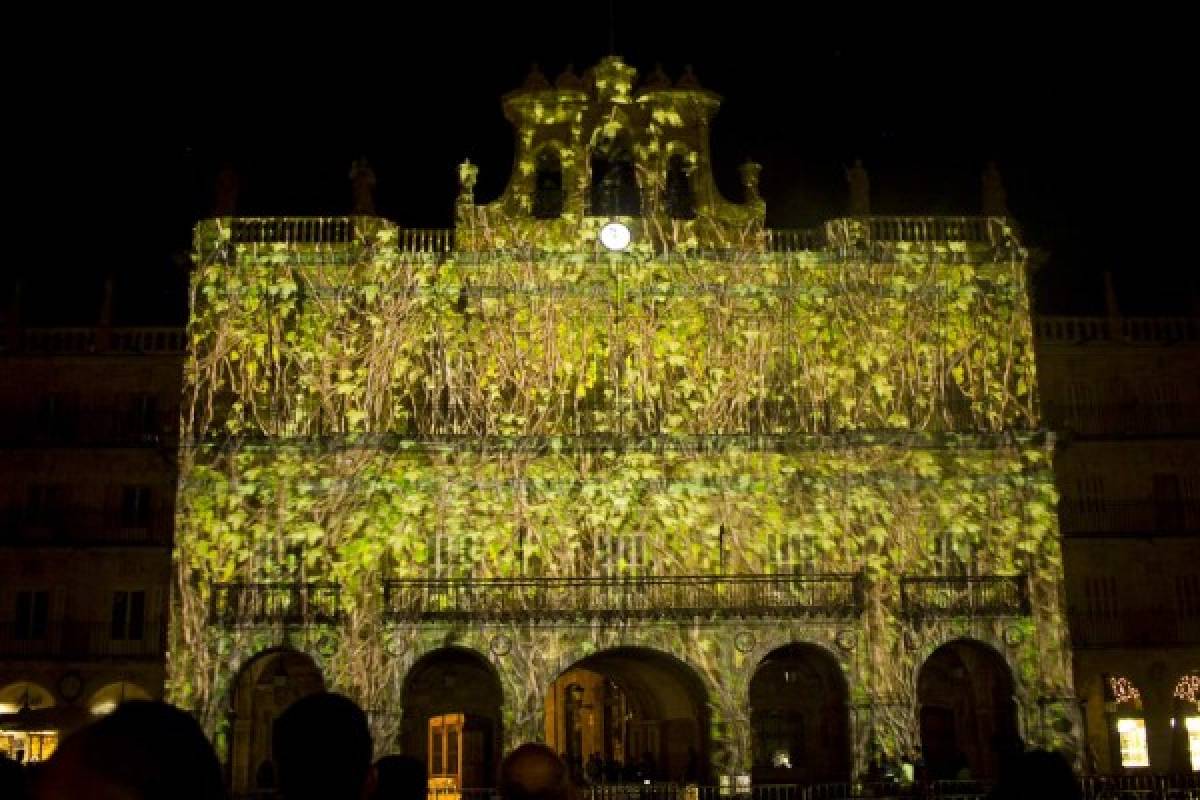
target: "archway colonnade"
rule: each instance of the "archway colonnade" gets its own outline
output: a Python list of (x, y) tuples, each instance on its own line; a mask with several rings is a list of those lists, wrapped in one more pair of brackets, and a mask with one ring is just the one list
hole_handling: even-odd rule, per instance
[[(544, 741), (562, 755), (577, 783), (669, 782), (710, 784), (727, 776), (746, 775), (755, 783), (815, 784), (846, 781), (864, 772), (870, 760), (889, 750), (872, 704), (854, 701), (866, 692), (856, 684), (854, 655), (810, 641), (759, 642), (743, 635), (727, 655), (736, 669), (716, 669), (692, 650), (617, 643), (609, 647), (585, 647), (551, 661), (538, 649), (518, 652), (510, 638), (493, 636), (487, 648), (443, 642), (406, 656), (393, 737), (376, 743), (380, 752), (405, 752), (425, 761), (432, 787), (453, 790), (491, 787), (502, 754), (524, 741)], [(924, 655), (913, 676), (908, 739), (890, 749), (910, 756), (923, 747), (931, 778), (995, 777), (998, 746), (1026, 733), (1021, 722), (1028, 717), (1011, 667), (995, 647), (961, 637), (943, 643)], [(271, 787), (270, 726), (276, 716), (299, 696), (325, 688), (319, 657), (283, 648), (264, 651), (242, 666), (230, 689), (228, 755), (233, 791), (252, 791)]]

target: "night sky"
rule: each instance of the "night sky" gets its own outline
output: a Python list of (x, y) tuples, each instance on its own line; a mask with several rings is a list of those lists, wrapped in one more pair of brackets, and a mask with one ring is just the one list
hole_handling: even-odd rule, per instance
[[(378, 211), (405, 226), (449, 227), (459, 161), (468, 156), (481, 167), (476, 197), (483, 203), (500, 194), (511, 168), (512, 139), (499, 96), (518, 87), (535, 60), (551, 80), (570, 61), (580, 73), (609, 51), (609, 4), (593, 4), (444, 4), (442, 9), (344, 17), (295, 5), (250, 20), (231, 10), (198, 11), (145, 36), (132, 24), (104, 38), (82, 30), (58, 43), (69, 71), (17, 89), (17, 104), (28, 121), (8, 161), (34, 210), (29, 256), (18, 259), (29, 322), (58, 324), (90, 315), (104, 273), (118, 276), (118, 322), (163, 322), (183, 318), (184, 265), (191, 224), (210, 210), (212, 177), (223, 163), (233, 164), (243, 178), (238, 210), (246, 214), (337, 214), (349, 210), (348, 165), (358, 155), (368, 156), (378, 174)], [(1172, 49), (1167, 21), (1153, 34), (1129, 19), (1054, 20), (995, 9), (986, 15), (882, 19), (866, 9), (828, 19), (805, 8), (788, 17), (776, 3), (737, 2), (701, 11), (699, 4), (615, 2), (615, 51), (644, 75), (660, 62), (673, 79), (690, 63), (703, 85), (725, 97), (712, 131), (718, 185), (730, 199), (741, 199), (735, 168), (748, 156), (764, 164), (761, 188), (772, 227), (805, 227), (845, 211), (844, 167), (860, 156), (869, 170), (876, 213), (979, 213), (979, 172), (989, 159), (1000, 165), (1011, 207), (1030, 244), (1050, 253), (1036, 280), (1036, 303), (1044, 313), (1099, 313), (1104, 307), (1102, 272), (1112, 270), (1125, 314), (1198, 312), (1195, 258), (1186, 252), (1186, 209), (1174, 195), (1190, 188), (1194, 147), (1171, 76), (1182, 75), (1187, 51)]]

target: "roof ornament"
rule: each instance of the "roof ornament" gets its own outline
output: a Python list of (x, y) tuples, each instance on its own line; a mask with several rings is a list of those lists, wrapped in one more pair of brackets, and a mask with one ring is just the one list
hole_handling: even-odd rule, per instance
[(555, 87), (561, 90), (583, 90), (584, 84), (582, 80), (574, 71), (573, 64), (567, 64), (564, 70), (555, 78)]
[(530, 91), (540, 91), (550, 89), (551, 85), (545, 76), (541, 71), (539, 66), (536, 62), (531, 64), (530, 71), (525, 79), (522, 89)]
[(682, 89), (697, 89), (701, 88), (700, 82), (694, 72), (691, 64), (684, 66), (684, 72), (676, 83), (676, 87)]

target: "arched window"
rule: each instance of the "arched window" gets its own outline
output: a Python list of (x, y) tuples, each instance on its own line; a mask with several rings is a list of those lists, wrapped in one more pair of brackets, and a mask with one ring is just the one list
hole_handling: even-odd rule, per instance
[(626, 131), (619, 130), (614, 133), (601, 132), (593, 146), (590, 162), (591, 173), (590, 212), (591, 216), (637, 216), (641, 214), (641, 201), (629, 135)]
[(1140, 690), (1126, 677), (1121, 675), (1109, 675), (1106, 680), (1105, 691), (1112, 722), (1110, 730), (1114, 738), (1115, 750), (1122, 768), (1145, 768), (1150, 766), (1148, 751), (1147, 735)]
[(696, 215), (695, 200), (691, 182), (691, 166), (682, 154), (675, 154), (669, 158), (667, 170), (664, 202), (668, 215), (673, 219), (694, 219)]
[(538, 153), (535, 164), (535, 182), (532, 209), (533, 216), (537, 219), (557, 219), (563, 212), (564, 202), (562, 165), (558, 153), (553, 148), (547, 147)]
[(1183, 772), (1200, 772), (1200, 671), (1192, 671), (1180, 677), (1175, 687), (1173, 695), (1174, 711), (1172, 722), (1172, 771)]

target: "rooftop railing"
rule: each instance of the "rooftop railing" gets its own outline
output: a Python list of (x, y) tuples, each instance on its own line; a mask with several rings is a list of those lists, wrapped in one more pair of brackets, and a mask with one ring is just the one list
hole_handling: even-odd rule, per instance
[(488, 620), (677, 618), (701, 616), (732, 617), (851, 617), (862, 611), (863, 595), (860, 577), (852, 574), (825, 575), (642, 576), (485, 579), (398, 579), (385, 582), (385, 613), (395, 618), (433, 620), (484, 619)]

